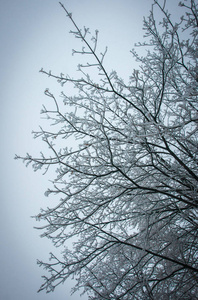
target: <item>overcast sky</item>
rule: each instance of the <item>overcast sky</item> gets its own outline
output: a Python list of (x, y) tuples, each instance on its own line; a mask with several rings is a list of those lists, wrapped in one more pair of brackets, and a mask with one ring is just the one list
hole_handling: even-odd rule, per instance
[[(87, 299), (86, 295), (80, 298), (79, 293), (70, 297), (70, 289), (73, 282), (67, 282), (62, 286), (58, 287), (53, 294), (36, 293), (42, 281), (41, 276), (45, 272), (36, 265), (36, 259), (47, 260), (49, 252), (54, 250), (50, 241), (40, 238), (38, 230), (32, 228), (38, 224), (30, 216), (38, 214), (41, 207), (45, 207), (54, 200), (45, 197), (44, 193), (48, 186), (49, 174), (44, 176), (39, 172), (34, 173), (31, 167), (27, 168), (19, 161), (14, 160), (15, 153), (22, 155), (41, 151), (43, 146), (41, 142), (32, 138), (31, 131), (38, 129), (39, 124), (44, 123), (40, 118), (40, 110), (43, 104), (47, 105), (47, 100), (44, 94), (44, 90), (49, 87), (51, 91), (61, 92), (61, 87), (55, 82), (38, 72), (42, 66), (46, 71), (51, 70), (57, 73), (71, 74), (76, 70), (76, 66), (80, 61), (80, 57), (71, 57), (72, 49), (78, 47), (77, 41), (68, 33), (72, 26), (57, 0), (0, 0), (0, 85), (1, 106), (0, 113), (1, 137), (0, 157), (1, 161), (1, 216), (0, 220), (1, 236), (0, 263), (1, 267), (0, 290), (2, 300), (42, 299), (57, 300), (74, 299)], [(135, 66), (132, 56), (129, 51), (134, 47), (134, 43), (142, 40), (142, 21), (144, 15), (148, 15), (152, 0), (61, 0), (71, 13), (79, 26), (88, 26), (92, 31), (99, 30), (99, 44), (102, 51), (107, 44), (109, 50), (106, 59), (106, 65), (108, 72), (115, 68), (122, 77), (127, 78)], [(172, 3), (176, 1), (168, 0)]]

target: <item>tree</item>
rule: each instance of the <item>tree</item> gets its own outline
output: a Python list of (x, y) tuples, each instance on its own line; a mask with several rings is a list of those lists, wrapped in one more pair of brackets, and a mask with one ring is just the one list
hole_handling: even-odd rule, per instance
[[(55, 246), (63, 248), (63, 254), (61, 259), (52, 254), (49, 262), (37, 262), (49, 271), (49, 277), (44, 276), (44, 282), (39, 290), (51, 291), (70, 276), (74, 276), (77, 280), (73, 292), (83, 287), (91, 299), (197, 299), (198, 291), (198, 203), (197, 191), (198, 171), (198, 73), (197, 69), (198, 63), (198, 6), (195, 0), (180, 1), (181, 17), (179, 22), (174, 22), (166, 8), (166, 3), (154, 0), (149, 17), (144, 19), (145, 42), (137, 45), (145, 47), (148, 51), (142, 58), (134, 50), (130, 51), (139, 63), (139, 69), (134, 71), (126, 84), (115, 71), (108, 74), (104, 66), (105, 51), (99, 55), (97, 49), (98, 31), (90, 38), (89, 28), (79, 29), (72, 17), (65, 7), (60, 3), (74, 27), (72, 34), (84, 43), (82, 50), (73, 50), (73, 54), (82, 54), (96, 61), (77, 66), (82, 76), (76, 79), (63, 74), (57, 75), (42, 69), (41, 72), (56, 79), (63, 87), (71, 83), (78, 91), (77, 95), (69, 96), (62, 92), (61, 96), (66, 110), (48, 88), (44, 93), (54, 102), (54, 110), (49, 110), (44, 106), (42, 112), (54, 127), (54, 131), (42, 130), (33, 133), (35, 138), (42, 138), (52, 153), (48, 156), (42, 153), (39, 159), (28, 154), (24, 157), (16, 156), (33, 166), (34, 170), (43, 169), (47, 172), (50, 167), (56, 166), (57, 177), (53, 181), (53, 187), (47, 190), (46, 196), (57, 194), (60, 198), (54, 207), (41, 210), (35, 219), (44, 221), (45, 225), (39, 228), (43, 230), (43, 235), (51, 239)], [(71, 138), (75, 138), (77, 145), (72, 148), (65, 146), (65, 141), (69, 142)], [(98, 71), (98, 82), (91, 76), (93, 67)], [(161, 22), (156, 22), (155, 13), (161, 14)], [(70, 238), (74, 241), (72, 247), (65, 246)]]

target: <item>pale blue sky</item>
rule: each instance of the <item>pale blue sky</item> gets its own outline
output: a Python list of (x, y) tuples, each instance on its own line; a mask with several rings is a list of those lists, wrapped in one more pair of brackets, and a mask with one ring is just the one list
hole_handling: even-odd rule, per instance
[[(71, 286), (71, 282), (59, 287), (53, 294), (35, 293), (42, 282), (40, 276), (45, 272), (35, 264), (37, 258), (47, 260), (49, 252), (54, 249), (50, 242), (39, 237), (39, 232), (32, 227), (38, 225), (30, 216), (38, 213), (40, 208), (48, 205), (48, 201), (54, 201), (45, 197), (44, 193), (48, 186), (49, 175), (43, 176), (40, 172), (34, 173), (31, 167), (27, 168), (20, 162), (13, 159), (15, 154), (39, 153), (44, 144), (32, 138), (31, 131), (37, 129), (39, 124), (44, 124), (40, 117), (40, 111), (42, 104), (47, 104), (47, 100), (43, 93), (46, 87), (58, 93), (62, 89), (57, 83), (39, 73), (40, 67), (59, 73), (74, 74), (81, 57), (71, 57), (71, 50), (77, 45), (82, 46), (68, 32), (72, 27), (64, 12), (56, 0), (0, 0), (0, 83), (1, 107), (0, 111), (1, 139), (0, 155), (1, 163), (1, 216), (0, 220), (1, 230), (1, 253), (0, 257), (1, 263), (0, 288), (2, 300), (40, 299), (59, 300), (71, 299), (75, 300), (80, 299), (78, 295), (70, 296), (69, 290)], [(107, 70), (115, 69), (126, 79), (135, 66), (133, 58), (129, 52), (133, 47), (135, 42), (142, 40), (142, 23), (143, 15), (148, 15), (152, 0), (62, 0), (63, 4), (72, 12), (73, 16), (80, 27), (87, 26), (93, 31), (99, 29), (99, 44), (102, 51), (107, 44), (109, 50), (106, 59)]]

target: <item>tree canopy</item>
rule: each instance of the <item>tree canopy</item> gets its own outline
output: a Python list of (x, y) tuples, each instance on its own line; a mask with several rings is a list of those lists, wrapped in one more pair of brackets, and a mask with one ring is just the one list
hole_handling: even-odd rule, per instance
[[(114, 71), (108, 73), (104, 66), (106, 48), (102, 54), (97, 52), (98, 30), (92, 35), (88, 28), (80, 29), (64, 5), (60, 3), (73, 27), (72, 34), (84, 43), (81, 50), (73, 50), (73, 54), (82, 54), (87, 57), (88, 63), (78, 65), (80, 76), (75, 78), (62, 74), (58, 75), (41, 69), (41, 73), (54, 78), (61, 84), (63, 90), (58, 100), (48, 88), (44, 93), (54, 102), (54, 110), (43, 107), (42, 114), (46, 116), (53, 127), (51, 131), (42, 128), (33, 134), (35, 138), (41, 138), (47, 145), (51, 154), (47, 155), (42, 152), (40, 157), (32, 157), (29, 153), (26, 157), (15, 156), (24, 160), (27, 165), (31, 164), (35, 170), (43, 169), (45, 174), (50, 167), (56, 167), (56, 176), (53, 180), (53, 186), (46, 191), (46, 196), (58, 195), (59, 199), (53, 207), (43, 209), (35, 218), (44, 222), (42, 235), (51, 239), (55, 246), (60, 247), (63, 252), (61, 258), (51, 253), (49, 262), (38, 261), (48, 272), (40, 289), (49, 292), (72, 275), (77, 279), (73, 292), (82, 287), (88, 294), (90, 299), (157, 299), (197, 299), (198, 291), (198, 200), (197, 192), (198, 174), (198, 25), (198, 5), (195, 0), (187, 0), (178, 3), (181, 14), (180, 22), (174, 22), (166, 8), (166, 2), (154, 0), (149, 17), (144, 19), (145, 42), (137, 44), (147, 50), (145, 56), (139, 56), (135, 50), (130, 51), (139, 64), (139, 68), (132, 71), (127, 83)], [(69, 96), (63, 91), (66, 84), (72, 84), (78, 91), (75, 95)], [(98, 73), (98, 81), (91, 76), (94, 68)], [(156, 15), (160, 12), (162, 16), (160, 22), (156, 22)], [(72, 138), (76, 141), (75, 146), (69, 147)], [(67, 246), (69, 240), (73, 240), (72, 246)]]

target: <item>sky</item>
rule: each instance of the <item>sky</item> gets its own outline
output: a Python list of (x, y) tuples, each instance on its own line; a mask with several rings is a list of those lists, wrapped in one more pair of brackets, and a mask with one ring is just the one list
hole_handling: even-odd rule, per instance
[[(55, 73), (74, 74), (81, 57), (72, 56), (72, 48), (80, 49), (81, 44), (68, 32), (73, 29), (62, 8), (56, 0), (0, 0), (0, 39), (1, 43), (0, 52), (0, 101), (1, 106), (0, 113), (1, 139), (0, 155), (1, 173), (1, 184), (0, 237), (1, 241), (0, 256), (1, 271), (0, 276), (1, 300), (37, 299), (82, 300), (88, 299), (86, 295), (80, 297), (80, 293), (70, 296), (70, 290), (75, 281), (70, 280), (50, 294), (36, 293), (42, 282), (41, 276), (46, 272), (37, 266), (36, 259), (47, 261), (50, 251), (60, 253), (61, 249), (55, 249), (49, 240), (41, 239), (39, 231), (32, 227), (39, 225), (30, 217), (38, 214), (41, 208), (53, 203), (53, 199), (45, 198), (44, 193), (48, 187), (51, 174), (43, 176), (41, 172), (33, 172), (32, 167), (26, 168), (21, 161), (14, 160), (15, 153), (24, 157), (28, 151), (32, 154), (40, 152), (43, 148), (42, 141), (34, 140), (31, 131), (38, 129), (39, 125), (45, 126), (45, 121), (41, 119), (40, 112), (43, 104), (47, 105), (48, 100), (44, 94), (46, 87), (56, 93), (60, 93), (62, 89), (57, 82), (39, 73), (39, 69), (51, 70)], [(120, 76), (126, 80), (136, 65), (129, 51), (134, 47), (134, 43), (142, 40), (142, 25), (143, 15), (148, 16), (152, 0), (61, 0), (66, 8), (70, 11), (79, 27), (88, 26), (93, 33), (97, 28), (99, 32), (99, 46), (102, 50), (108, 45), (108, 51), (105, 62), (108, 73), (113, 69), (117, 70)], [(169, 0), (173, 5), (178, 1)]]

